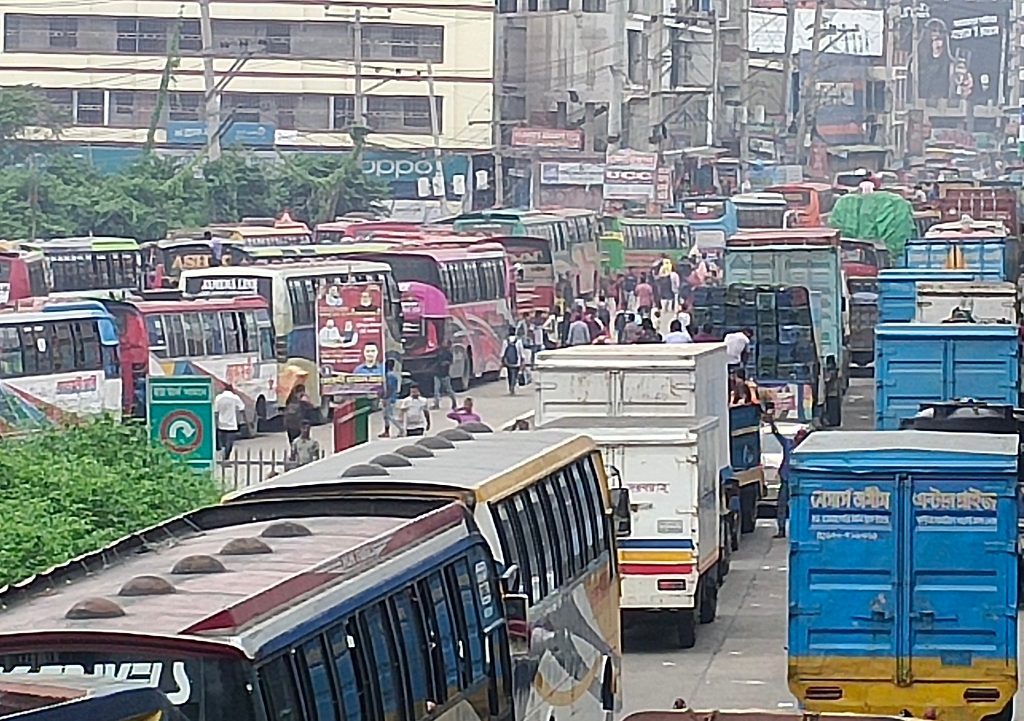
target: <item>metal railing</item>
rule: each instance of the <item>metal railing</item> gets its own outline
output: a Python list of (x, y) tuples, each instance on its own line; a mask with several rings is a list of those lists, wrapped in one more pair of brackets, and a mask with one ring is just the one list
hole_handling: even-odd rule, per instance
[[(288, 450), (257, 448), (235, 448), (229, 459), (218, 459), (215, 465), (214, 478), (225, 492), (237, 490), (261, 483), (289, 469), (287, 462)], [(324, 458), (327, 454), (321, 449), (320, 458)]]

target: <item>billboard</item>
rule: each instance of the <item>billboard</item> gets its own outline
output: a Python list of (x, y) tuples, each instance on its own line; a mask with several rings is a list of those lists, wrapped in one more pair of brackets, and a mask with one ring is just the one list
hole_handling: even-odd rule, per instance
[(906, 3), (902, 6), (901, 42), (910, 53), (915, 70), (918, 98), (927, 101), (965, 101), (973, 105), (1002, 104), (1004, 76), (1010, 4), (1007, 0), (926, 0), (922, 2)]
[(657, 182), (658, 154), (629, 150), (607, 153), (603, 181), (603, 196), (605, 200), (654, 200)]
[(316, 306), (317, 360), (322, 396), (377, 395), (384, 387), (385, 336), (382, 286), (377, 283), (338, 283), (326, 282), (318, 289)]

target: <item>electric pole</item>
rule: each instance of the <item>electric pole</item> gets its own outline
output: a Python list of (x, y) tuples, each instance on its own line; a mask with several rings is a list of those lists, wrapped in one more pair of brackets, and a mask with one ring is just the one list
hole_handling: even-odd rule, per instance
[(364, 125), (365, 102), (362, 84), (362, 62), (363, 58), (362, 45), (362, 18), (361, 9), (356, 8), (354, 12), (354, 68), (355, 72), (354, 89), (355, 93), (354, 124), (359, 127)]
[(801, 165), (805, 165), (808, 157), (807, 151), (810, 145), (807, 141), (808, 130), (814, 125), (817, 107), (816, 98), (816, 77), (819, 60), (823, 30), (823, 20), (824, 0), (817, 0), (815, 7), (812, 35), (811, 57), (806, 77), (802, 77), (803, 92), (801, 94), (797, 138), (798, 157)]
[(210, 161), (220, 160), (221, 152), (219, 133), (220, 119), (220, 95), (215, 86), (214, 61), (215, 54), (210, 6), (210, 0), (199, 0), (200, 12), (200, 26), (202, 43), (205, 107), (205, 115), (207, 131), (208, 155)]
[(442, 214), (446, 215), (448, 211), (447, 196), (447, 190), (443, 168), (443, 162), (441, 146), (440, 120), (438, 116), (435, 89), (433, 66), (428, 60), (427, 65), (427, 82), (430, 119), (435, 165), (435, 174), (433, 184), (435, 194), (440, 188), (439, 205)]
[(612, 48), (612, 62), (609, 68), (611, 76), (611, 94), (607, 117), (608, 152), (616, 152), (622, 147), (623, 124), (623, 93), (624, 75), (626, 71), (626, 0), (609, 0), (612, 12), (612, 30), (615, 34), (615, 38)]
[[(749, 20), (750, 4), (749, 0), (740, 0), (740, 52), (739, 87), (746, 93), (750, 93), (749, 80), (749, 65), (750, 61), (749, 46)], [(751, 117), (747, 102), (742, 102), (737, 109), (742, 108), (738, 135), (739, 145), (740, 174), (737, 187), (742, 187), (743, 181), (749, 168), (749, 124)]]
[(784, 91), (782, 107), (786, 132), (787, 133), (793, 119), (794, 106), (793, 101), (793, 48), (796, 4), (796, 0), (786, 0), (785, 4), (786, 14), (786, 19), (784, 43), (783, 73)]

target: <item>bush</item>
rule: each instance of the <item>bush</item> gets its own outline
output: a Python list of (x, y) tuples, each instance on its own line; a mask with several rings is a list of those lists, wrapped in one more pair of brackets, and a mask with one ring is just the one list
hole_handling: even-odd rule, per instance
[(220, 495), (211, 477), (197, 474), (149, 439), (145, 428), (139, 425), (123, 425), (108, 419), (93, 423), (34, 434), (24, 438), (0, 442), (0, 516), (4, 521), (0, 538), (0, 585), (15, 582), (86, 552), (95, 550), (129, 533), (200, 506), (215, 503)]

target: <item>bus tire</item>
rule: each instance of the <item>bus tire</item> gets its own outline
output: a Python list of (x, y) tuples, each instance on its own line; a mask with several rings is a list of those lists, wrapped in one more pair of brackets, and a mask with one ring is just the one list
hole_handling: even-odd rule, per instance
[(683, 610), (675, 614), (675, 628), (678, 648), (687, 649), (693, 648), (696, 642), (697, 624), (696, 614), (694, 610)]
[(464, 392), (468, 391), (473, 377), (472, 356), (467, 352), (462, 366), (463, 370), (460, 377), (452, 379), (452, 388), (457, 392)]
[(1003, 708), (1002, 710), (994, 714), (991, 714), (983, 717), (984, 721), (1012, 721), (1013, 715), (1013, 701), (1011, 698)]
[(718, 585), (716, 582), (706, 583), (702, 580), (699, 584), (699, 591), (702, 596), (699, 608), (699, 623), (706, 624), (713, 622), (717, 615)]

